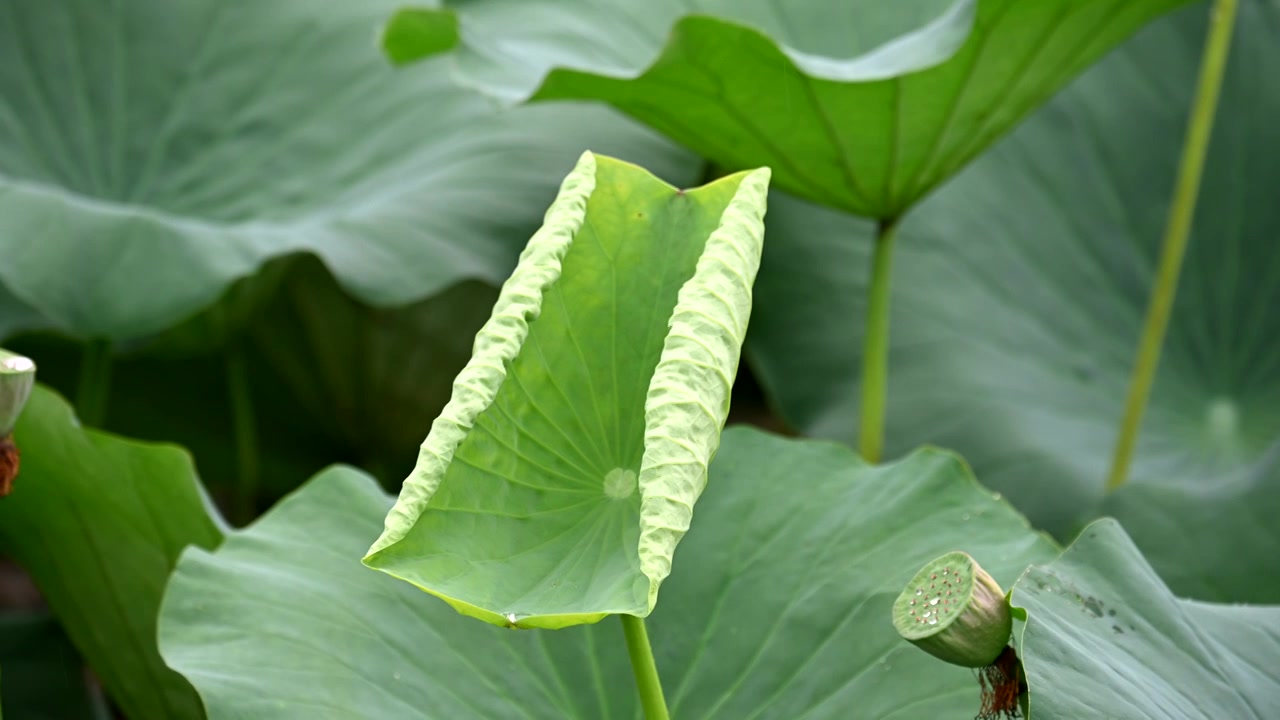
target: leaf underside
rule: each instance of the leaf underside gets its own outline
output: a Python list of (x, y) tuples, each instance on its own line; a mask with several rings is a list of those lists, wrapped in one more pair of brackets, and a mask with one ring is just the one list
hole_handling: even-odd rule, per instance
[(229, 286), (277, 256), (303, 252), (317, 256), (334, 271), (344, 290), (373, 306), (397, 306), (425, 299), (467, 278), (500, 284), (564, 172), (585, 145), (640, 161), (671, 178), (693, 179), (697, 160), (669, 143), (603, 109), (559, 106), (496, 114), (489, 100), (455, 85), (445, 63), (428, 63), (402, 70), (389, 66), (371, 37), (401, 3), (397, 0), (365, 0), (319, 11), (311, 0), (187, 0), (135, 0), (106, 4), (93, 0), (7, 0), (0, 13), (0, 232), (0, 303), (9, 294), (62, 331), (83, 338), (133, 339), (166, 329), (216, 301)]
[[(771, 3), (757, 0), (652, 5), (637, 13), (628, 2), (482, 0), (456, 4), (464, 39), (454, 58), (461, 80), (509, 99), (604, 101), (727, 168), (772, 166), (778, 187), (824, 205), (875, 218), (896, 218), (976, 156), (1075, 75), (1150, 20), (1189, 0), (980, 0), (893, 2), (862, 0), (833, 8), (826, 2)], [(423, 46), (440, 45), (439, 38), (424, 33)], [(504, 51), (491, 52), (500, 37)]]

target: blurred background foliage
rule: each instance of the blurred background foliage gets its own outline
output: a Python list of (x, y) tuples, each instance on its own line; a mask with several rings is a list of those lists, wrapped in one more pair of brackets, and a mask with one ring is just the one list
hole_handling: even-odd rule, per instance
[[(1280, 578), (1258, 575), (1280, 542), (1280, 254), (1273, 250), (1280, 227), (1280, 84), (1280, 6), (1271, 0), (1244, 0), (1184, 280), (1131, 484), (1109, 495), (1102, 486), (1166, 214), (1208, 8), (1198, 2), (1159, 18), (1108, 54), (1109, 45), (1182, 2), (1153, 2), (1113, 21), (1103, 42), (1090, 15), (1034, 17), (1029, 3), (978, 2), (977, 38), (1017, 38), (1036, 56), (1028, 27), (1065, 28), (1081, 42), (1051, 46), (1061, 59), (1038, 76), (991, 59), (991, 83), (1014, 99), (968, 116), (973, 128), (940, 131), (951, 142), (933, 163), (917, 159), (918, 183), (897, 183), (879, 133), (863, 138), (889, 179), (868, 202), (843, 187), (839, 133), (786, 129), (804, 103), (783, 103), (758, 149), (735, 122), (684, 125), (659, 109), (679, 105), (697, 118), (707, 94), (670, 92), (670, 77), (610, 78), (612, 72), (645, 69), (687, 7), (669, 2), (626, 34), (606, 28), (621, 1), (577, 8), (596, 43), (564, 46), (554, 21), (522, 22), (533, 9), (506, 2), (459, 3), (459, 21), (477, 29), (460, 48), (402, 69), (391, 68), (372, 39), (399, 3), (208, 2), (8, 0), (0, 11), (0, 344), (37, 360), (40, 381), (82, 407), (85, 426), (186, 448), (208, 493), (235, 526), (245, 524), (327, 465), (344, 462), (366, 469), (392, 492), (406, 474), (509, 270), (578, 152), (587, 148), (635, 162), (676, 185), (691, 186), (735, 167), (787, 163), (770, 203), (765, 255), (730, 422), (852, 443), (856, 436), (866, 285), (877, 219), (903, 219), (894, 284), (887, 440), (890, 458), (929, 442), (959, 451), (982, 481), (1063, 542), (1098, 515), (1116, 515), (1175, 593), (1213, 601), (1280, 603)], [(105, 717), (105, 701), (26, 575), (7, 560), (0, 578), (0, 661), (6, 718)], [(781, 42), (804, 73), (804, 53), (832, 52), (858, 13), (834, 14), (831, 2), (803, 2), (791, 17), (761, 19), (759, 2), (696, 8), (749, 24), (751, 42)], [(947, 13), (974, 3), (912, 2), (890, 10), (854, 3), (870, 20), (856, 51), (933, 22), (930, 41), (983, 68), (969, 32), (948, 35)], [(921, 83), (919, 119), (937, 109), (927, 93), (956, 71), (939, 57), (895, 69)], [(483, 38), (515, 37), (552, 47), (536, 64), (483, 53)], [(831, 96), (869, 104), (880, 88), (857, 76)], [(734, 29), (681, 24), (690, 52)], [(1106, 57), (1039, 110), (1034, 110), (1087, 63)], [(761, 101), (749, 86), (729, 89), (733, 102)], [(550, 102), (507, 106), (528, 97), (609, 103)]]

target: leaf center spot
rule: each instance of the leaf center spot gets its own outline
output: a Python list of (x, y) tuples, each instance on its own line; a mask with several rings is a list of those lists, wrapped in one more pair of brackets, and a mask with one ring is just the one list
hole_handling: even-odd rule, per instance
[(1225, 440), (1231, 438), (1237, 433), (1239, 424), (1239, 413), (1237, 405), (1231, 398), (1219, 397), (1212, 402), (1209, 406), (1206, 419), (1210, 434), (1218, 440)]
[(625, 470), (621, 468), (615, 468), (606, 474), (604, 481), (604, 490), (606, 495), (612, 498), (621, 499), (627, 498), (635, 491), (637, 480), (636, 473), (630, 470)]

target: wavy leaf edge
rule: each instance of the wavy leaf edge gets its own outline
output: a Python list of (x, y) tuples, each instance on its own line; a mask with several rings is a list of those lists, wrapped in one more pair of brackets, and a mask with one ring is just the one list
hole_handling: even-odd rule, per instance
[[(655, 608), (659, 584), (669, 575), (675, 548), (691, 524), (693, 507), (706, 485), (709, 465), (717, 450), (730, 407), (730, 397), (751, 312), (752, 289), (763, 249), (763, 219), (771, 170), (764, 168), (747, 172), (722, 216), (718, 227), (709, 235), (692, 277), (682, 286), (669, 322), (669, 331), (646, 396), (644, 453), (638, 479), (641, 496), (641, 531), (639, 553), (642, 572), (650, 579), (649, 610)], [(699, 328), (708, 324), (724, 329), (726, 333), (699, 334)], [(672, 429), (688, 432), (684, 439), (673, 436)], [(693, 421), (701, 413), (710, 423)], [(718, 346), (710, 345), (705, 338), (719, 339)]]
[[(555, 97), (543, 97), (544, 91), (558, 73), (580, 73), (621, 81), (640, 79), (662, 63), (664, 59), (680, 53), (686, 34), (705, 29), (713, 31), (748, 35), (771, 46), (798, 72), (817, 80), (848, 83), (881, 81), (921, 71), (944, 63), (959, 52), (970, 38), (975, 25), (979, 0), (957, 0), (937, 17), (920, 27), (892, 38), (869, 50), (850, 57), (840, 57), (804, 52), (774, 39), (767, 31), (750, 24), (705, 13), (693, 12), (678, 16), (669, 28), (665, 41), (655, 48), (653, 55), (630, 71), (607, 73), (558, 65), (547, 68), (533, 87), (513, 96), (464, 77), (456, 77), (462, 85), (512, 105)], [(380, 48), (392, 64), (404, 65), (470, 46), (463, 18), (455, 8), (410, 6), (397, 11), (383, 28), (379, 40)], [(445, 33), (424, 38), (421, 48), (408, 53), (398, 44), (403, 37), (419, 28)]]

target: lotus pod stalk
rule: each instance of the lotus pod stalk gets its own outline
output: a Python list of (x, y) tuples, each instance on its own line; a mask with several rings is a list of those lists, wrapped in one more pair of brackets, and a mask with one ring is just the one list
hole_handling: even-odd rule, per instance
[(948, 553), (927, 564), (912, 579), (893, 605), (893, 624), (902, 637), (934, 656), (949, 663), (972, 668), (983, 668), (995, 663), (1007, 646), (1012, 630), (1012, 617), (1005, 593), (994, 579), (968, 554), (957, 551)]
[(0, 349), (0, 496), (8, 495), (19, 468), (19, 451), (12, 438), (13, 429), (32, 391), (35, 375), (35, 363), (28, 358)]

